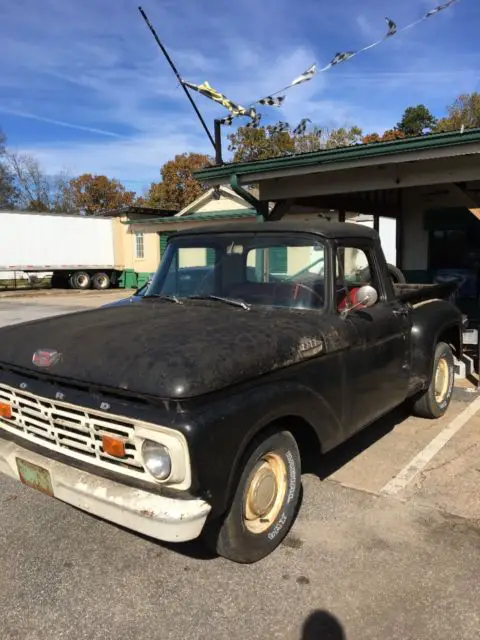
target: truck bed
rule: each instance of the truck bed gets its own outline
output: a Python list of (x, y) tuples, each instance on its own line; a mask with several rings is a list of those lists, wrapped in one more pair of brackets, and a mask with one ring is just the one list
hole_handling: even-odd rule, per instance
[(453, 279), (450, 281), (436, 284), (396, 283), (393, 285), (396, 298), (401, 301), (407, 303), (414, 304), (425, 301), (435, 299), (449, 299), (453, 301), (454, 295), (460, 284), (458, 280)]

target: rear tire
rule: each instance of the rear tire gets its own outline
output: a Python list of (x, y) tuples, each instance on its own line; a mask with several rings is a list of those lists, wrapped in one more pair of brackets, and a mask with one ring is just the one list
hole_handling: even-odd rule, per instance
[(70, 285), (72, 289), (86, 290), (90, 288), (91, 284), (91, 276), (86, 272), (80, 271), (74, 273), (70, 278)]
[(219, 555), (238, 563), (253, 563), (269, 555), (280, 543), (287, 534), (297, 514), (301, 488), (301, 465), (299, 449), (295, 439), (289, 431), (282, 431), (273, 433), (250, 447), (232, 503), (228, 512), (221, 520), (207, 524), (204, 535), (204, 541)]
[(431, 380), (428, 388), (418, 400), (414, 404), (413, 410), (414, 414), (420, 417), (431, 419), (436, 419), (442, 417), (446, 412), (450, 404), (453, 392), (454, 378), (454, 358), (450, 346), (443, 342), (439, 342), (436, 346)]
[(111, 284), (111, 279), (108, 274), (103, 272), (98, 272), (100, 273), (95, 273), (92, 279), (92, 287), (97, 290), (105, 290), (110, 288)]
[(394, 284), (405, 284), (406, 280), (405, 276), (399, 268), (394, 265), (388, 263), (387, 268), (389, 275), (391, 279)]

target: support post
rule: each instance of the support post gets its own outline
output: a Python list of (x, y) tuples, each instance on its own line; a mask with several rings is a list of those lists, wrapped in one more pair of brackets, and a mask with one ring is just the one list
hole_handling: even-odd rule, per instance
[(399, 189), (398, 196), (398, 203), (399, 207), (398, 214), (396, 218), (396, 266), (403, 270), (404, 246), (404, 230), (403, 201), (403, 194)]
[(217, 166), (223, 165), (222, 150), (221, 122), (219, 119), (214, 119), (214, 130), (215, 152), (215, 160)]

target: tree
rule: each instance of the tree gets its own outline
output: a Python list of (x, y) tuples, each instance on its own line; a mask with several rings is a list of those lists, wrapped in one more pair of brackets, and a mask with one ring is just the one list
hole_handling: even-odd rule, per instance
[(308, 132), (296, 134), (287, 123), (277, 123), (284, 126), (280, 132), (277, 125), (269, 125), (265, 127), (254, 128), (240, 127), (236, 132), (227, 136), (230, 142), (229, 150), (234, 152), (233, 162), (248, 162), (284, 156), (293, 153), (303, 153), (352, 145), (361, 141), (362, 133), (361, 129), (355, 125), (349, 128), (343, 127), (329, 131), (315, 126)]
[(385, 142), (392, 141), (400, 139), (405, 138), (405, 134), (397, 129), (393, 128), (395, 129), (386, 130), (381, 136), (377, 133), (371, 133), (364, 136), (361, 140), (363, 144), (367, 144), (377, 142)]
[(31, 155), (12, 152), (7, 152), (7, 160), (11, 175), (12, 175), (16, 192), (15, 197), (15, 206), (22, 210), (48, 211), (50, 208), (50, 185), (49, 180), (41, 168), (38, 161)]
[(384, 132), (381, 138), (381, 142), (393, 141), (405, 138), (406, 137), (405, 133), (395, 128), (388, 130)]
[(120, 182), (102, 175), (84, 174), (76, 178), (72, 179), (65, 185), (63, 194), (64, 198), (75, 210), (86, 215), (96, 215), (104, 210), (115, 209), (133, 204), (135, 197), (135, 193), (127, 190)]
[(50, 209), (52, 212), (65, 213), (80, 213), (76, 205), (71, 178), (64, 172), (62, 172), (52, 179), (52, 185), (50, 201)]
[(367, 144), (381, 141), (381, 136), (377, 133), (366, 134), (362, 139), (362, 144)]
[(278, 131), (272, 126), (253, 128), (243, 127), (239, 127), (236, 132), (228, 135), (229, 145), (228, 150), (234, 152), (233, 159), (234, 162), (243, 162), (256, 161), (286, 155), (295, 151), (295, 143), (290, 131), (290, 127), (285, 123), (286, 131)]
[(15, 189), (13, 176), (10, 169), (8, 162), (5, 145), (6, 139), (4, 134), (0, 129), (0, 208), (8, 208), (13, 206), (17, 194)]
[(437, 120), (425, 105), (419, 103), (419, 105), (407, 107), (404, 112), (402, 118), (395, 128), (406, 136), (417, 136), (422, 134), (426, 130), (431, 131), (435, 127)]
[(47, 175), (41, 167), (37, 159), (28, 154), (9, 152), (5, 156), (15, 191), (12, 204), (17, 208), (23, 210), (51, 212), (75, 212), (76, 208), (72, 198), (69, 177), (64, 173), (54, 176)]
[(325, 144), (324, 136), (325, 137), (324, 131), (319, 127), (315, 125), (311, 131), (294, 137), (295, 153), (305, 153), (318, 151), (324, 148)]
[(343, 127), (331, 130), (329, 133), (325, 143), (325, 148), (329, 149), (354, 145), (360, 143), (362, 140), (362, 130), (356, 126), (352, 126), (347, 129)]
[(196, 153), (184, 153), (165, 163), (160, 170), (161, 182), (151, 184), (144, 201), (148, 206), (176, 210), (180, 210), (195, 200), (207, 190), (206, 186), (198, 182), (193, 176), (193, 172), (204, 167), (212, 162), (209, 156)]
[(461, 94), (452, 104), (447, 107), (448, 116), (439, 121), (436, 128), (437, 131), (449, 131), (460, 130), (463, 125), (466, 129), (480, 127), (480, 94), (476, 92), (469, 94)]

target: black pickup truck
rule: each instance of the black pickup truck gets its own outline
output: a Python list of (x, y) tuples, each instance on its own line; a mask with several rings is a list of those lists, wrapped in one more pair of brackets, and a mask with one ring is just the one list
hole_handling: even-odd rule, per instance
[(0, 471), (76, 507), (160, 540), (179, 542), (202, 537), (217, 553), (240, 563), (254, 562), (272, 552), (284, 537), (294, 520), (300, 497), (302, 460), (306, 454), (322, 455), (402, 403), (408, 402), (416, 414), (430, 418), (442, 417), (450, 403), (454, 378), (454, 356), (462, 353), (462, 315), (446, 298), (456, 285), (421, 286), (392, 283), (377, 233), (358, 224), (271, 222), (231, 224), (184, 231), (171, 236), (165, 256), (147, 289), (134, 304), (95, 309), (0, 329)]

